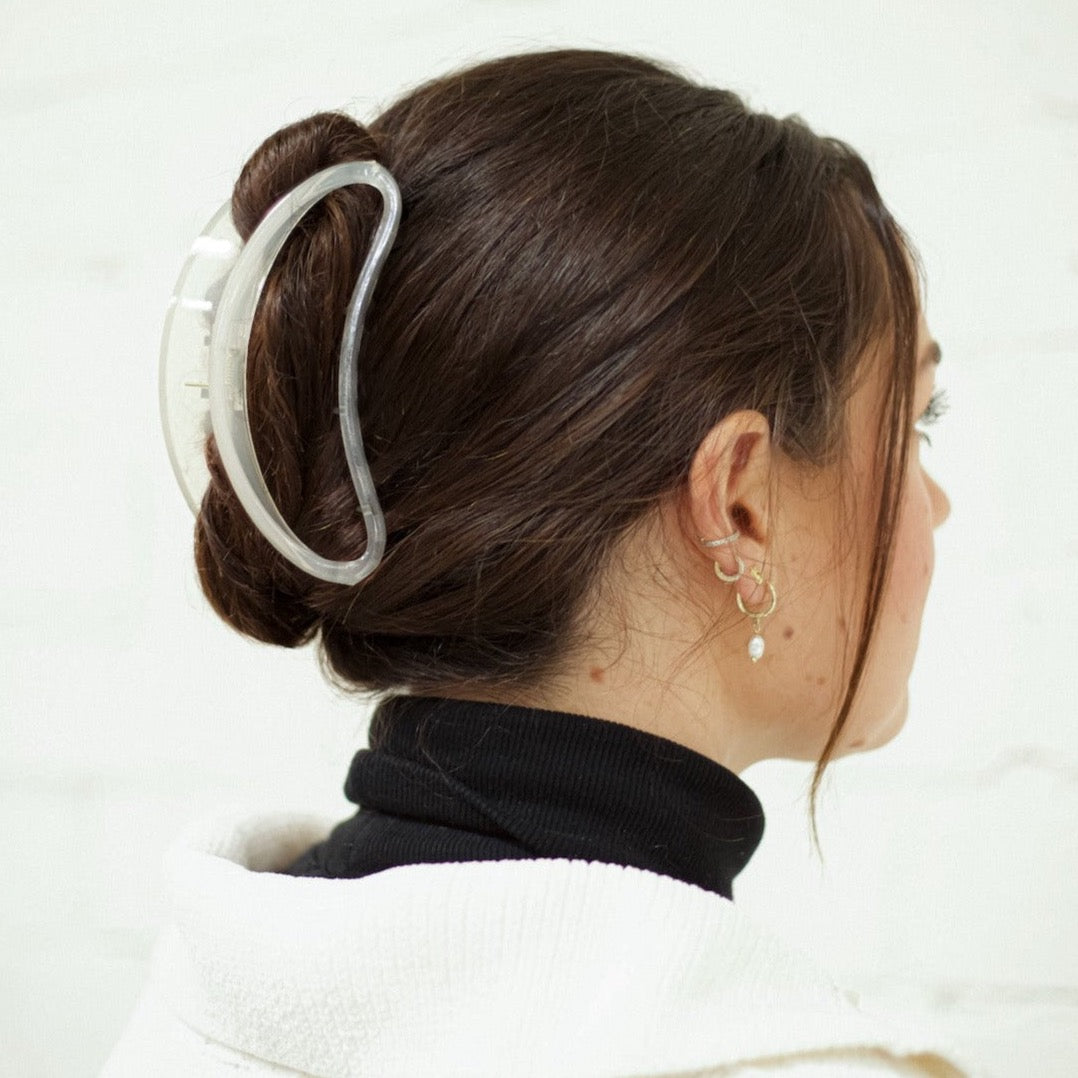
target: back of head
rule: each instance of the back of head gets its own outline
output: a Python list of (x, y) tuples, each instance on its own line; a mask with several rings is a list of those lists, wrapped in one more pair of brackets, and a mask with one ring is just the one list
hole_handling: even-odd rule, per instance
[[(684, 484), (694, 452), (709, 428), (736, 409), (756, 409), (768, 417), (776, 444), (797, 460), (825, 462), (843, 450), (843, 403), (868, 344), (891, 331), (898, 354), (912, 354), (917, 306), (904, 237), (885, 209), (863, 161), (844, 143), (815, 135), (801, 120), (753, 113), (731, 92), (708, 88), (642, 59), (601, 52), (559, 51), (505, 58), (433, 81), (400, 100), (365, 128), (343, 114), (318, 114), (271, 135), (247, 163), (233, 193), (233, 218), (245, 238), (276, 200), (313, 172), (342, 161), (374, 158), (395, 174), (405, 214), (369, 313), (359, 365), (360, 417), (366, 450), (387, 522), (387, 553), (374, 575), (352, 588), (313, 580), (276, 553), (246, 518), (209, 443), (212, 482), (198, 518), (196, 552), (202, 586), (217, 611), (237, 629), (259, 639), (291, 647), (318, 637), (331, 676), (357, 689), (438, 692), (461, 686), (521, 687), (549, 676), (580, 642), (586, 613), (620, 541)], [(248, 393), (256, 449), (270, 492), (298, 535), (327, 558), (356, 558), (366, 543), (335, 417), (337, 353), (348, 299), (379, 212), (375, 193), (345, 187), (318, 203), (289, 242), (268, 279), (250, 341)], [(910, 386), (897, 374), (891, 415), (905, 417)], [(881, 491), (881, 535), (894, 511), (890, 487)]]

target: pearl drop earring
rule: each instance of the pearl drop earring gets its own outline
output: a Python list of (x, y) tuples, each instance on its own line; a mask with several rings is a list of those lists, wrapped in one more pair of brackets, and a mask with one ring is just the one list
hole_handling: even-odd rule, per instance
[(736, 599), (739, 610), (753, 621), (754, 634), (748, 644), (748, 653), (751, 660), (754, 664), (762, 658), (765, 651), (765, 642), (761, 632), (761, 626), (764, 619), (772, 614), (776, 608), (777, 602), (776, 590), (770, 581), (765, 582), (760, 567), (754, 567), (750, 572), (750, 576), (760, 585), (766, 586), (770, 592), (770, 603), (766, 609), (758, 610), (747, 609), (740, 594), (737, 594)]

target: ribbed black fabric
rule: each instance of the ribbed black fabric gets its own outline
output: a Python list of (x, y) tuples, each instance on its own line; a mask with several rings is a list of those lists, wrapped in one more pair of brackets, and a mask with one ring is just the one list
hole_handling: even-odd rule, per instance
[(735, 773), (682, 745), (619, 723), (582, 715), (506, 705), (413, 696), (393, 696), (382, 702), (372, 718), (369, 745), (353, 757), (344, 794), (361, 809), (283, 871), (292, 875), (351, 879), (407, 864), (509, 859), (568, 858), (628, 865), (670, 876), (732, 898), (732, 882), (763, 838), (764, 816), (758, 797)]

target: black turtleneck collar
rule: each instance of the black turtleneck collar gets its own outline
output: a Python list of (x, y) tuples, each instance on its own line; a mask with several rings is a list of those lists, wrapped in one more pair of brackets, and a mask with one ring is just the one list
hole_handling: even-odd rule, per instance
[(620, 723), (571, 713), (433, 697), (393, 696), (381, 702), (372, 718), (369, 745), (352, 759), (344, 794), (361, 809), (284, 871), (290, 874), (350, 879), (404, 864), (499, 859), (569, 858), (633, 866), (679, 879), (731, 898), (733, 880), (761, 842), (764, 826), (763, 807), (754, 793), (734, 772), (679, 744)]

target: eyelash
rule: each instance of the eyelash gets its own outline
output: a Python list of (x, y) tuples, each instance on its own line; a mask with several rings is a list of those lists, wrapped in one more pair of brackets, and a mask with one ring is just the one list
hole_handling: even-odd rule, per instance
[[(949, 409), (949, 404), (945, 390), (936, 390), (932, 395), (925, 410), (916, 422), (921, 425), (931, 425), (938, 421)], [(918, 429), (917, 434), (929, 447), (932, 443), (929, 435), (923, 430)]]

